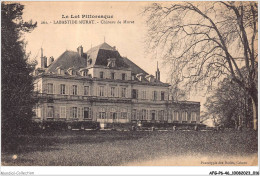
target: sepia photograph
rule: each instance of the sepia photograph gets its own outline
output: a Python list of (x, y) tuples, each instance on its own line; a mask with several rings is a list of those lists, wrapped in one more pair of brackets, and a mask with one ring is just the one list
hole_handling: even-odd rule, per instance
[[(1, 166), (201, 166), (237, 166), (224, 175), (259, 175), (259, 170), (240, 172), (238, 168), (242, 166), (258, 166), (258, 1), (179, 1), (135, 1), (99, 2), (80, 1), (76, 2), (66, 1), (1, 1), (1, 8)], [(223, 175), (222, 171), (212, 170), (208, 175)], [(32, 172), (19, 171), (23, 175), (36, 175)], [(13, 173), (1, 171), (2, 175), (9, 175)]]

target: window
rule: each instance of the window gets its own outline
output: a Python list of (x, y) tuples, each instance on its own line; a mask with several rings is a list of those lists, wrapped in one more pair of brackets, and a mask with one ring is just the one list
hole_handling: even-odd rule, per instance
[(65, 93), (65, 86), (66, 85), (62, 84), (60, 86), (60, 94), (64, 95)]
[(60, 118), (66, 118), (66, 107), (62, 106), (60, 108)]
[(47, 109), (47, 118), (53, 118), (54, 116), (54, 107), (52, 106), (48, 106)]
[(155, 115), (156, 117), (155, 110), (152, 110), (151, 113), (151, 120), (155, 120)]
[(113, 79), (114, 81), (115, 77), (115, 73), (113, 71), (111, 74), (111, 79)]
[(146, 110), (144, 109), (142, 109), (142, 117), (141, 115), (143, 121), (144, 120), (146, 119)]
[(89, 86), (84, 86), (84, 95), (88, 96), (89, 94)]
[(123, 87), (122, 89), (122, 93), (121, 96), (125, 98), (126, 96), (126, 88)]
[(77, 85), (73, 85), (73, 90), (72, 94), (75, 95), (77, 95)]
[(125, 109), (123, 109), (121, 113), (121, 119), (127, 119), (127, 110)]
[(158, 112), (158, 117), (160, 121), (163, 121), (164, 119), (164, 110), (162, 110)]
[(110, 119), (117, 119), (117, 114), (115, 108), (111, 108), (110, 113)]
[(153, 91), (153, 100), (157, 100), (157, 91)]
[(111, 97), (115, 97), (115, 87), (111, 87)]
[(100, 78), (104, 79), (102, 78), (104, 78), (104, 73), (102, 72), (100, 72)]
[(88, 71), (82, 71), (82, 76), (87, 76), (88, 75)]
[(178, 111), (174, 111), (173, 115), (174, 113), (174, 119), (172, 120), (176, 121), (179, 121), (179, 112)]
[(161, 110), (162, 120), (166, 120), (167, 119), (163, 119), (165, 118), (164, 111), (165, 110)]
[(104, 96), (104, 86), (100, 86), (99, 89), (99, 96)]
[(52, 83), (48, 83), (47, 86), (47, 93), (49, 94), (53, 94), (53, 84)]
[(182, 112), (182, 121), (187, 121), (187, 119), (188, 113), (186, 112)]
[(77, 107), (73, 107), (72, 110), (72, 118), (77, 118)]
[(133, 109), (132, 112), (132, 120), (136, 120), (137, 118), (137, 114), (135, 113), (137, 113), (136, 109)]
[(122, 80), (126, 80), (126, 74), (124, 73), (122, 73)]
[(104, 108), (101, 108), (99, 114), (99, 118), (101, 119), (105, 119), (106, 117), (106, 113)]
[(161, 101), (164, 101), (165, 99), (165, 92), (162, 91), (161, 94)]
[(115, 67), (115, 61), (114, 59), (111, 63), (111, 67)]
[(141, 96), (142, 99), (146, 99), (146, 92), (147, 91), (143, 90)]
[(192, 112), (191, 115), (191, 121), (196, 121), (197, 120), (197, 116), (196, 118), (197, 115), (196, 112)]
[(83, 115), (84, 119), (90, 119), (90, 114), (89, 107), (84, 107), (84, 110)]
[(138, 99), (138, 90), (137, 89), (133, 89), (132, 92), (132, 98), (134, 99)]
[(71, 70), (71, 75), (76, 75), (76, 71), (75, 70)]

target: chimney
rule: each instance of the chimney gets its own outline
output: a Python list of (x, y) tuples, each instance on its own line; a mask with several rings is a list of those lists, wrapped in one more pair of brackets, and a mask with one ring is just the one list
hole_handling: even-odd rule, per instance
[(51, 56), (48, 60), (48, 66), (51, 65), (54, 60), (53, 56)]
[(156, 79), (160, 81), (160, 73), (158, 65), (158, 60), (157, 63), (157, 70), (155, 74), (156, 75)]
[(46, 68), (47, 66), (47, 57), (43, 56), (43, 48), (41, 48), (41, 68)]
[(83, 55), (83, 49), (82, 45), (77, 48), (77, 52), (78, 52), (81, 58)]

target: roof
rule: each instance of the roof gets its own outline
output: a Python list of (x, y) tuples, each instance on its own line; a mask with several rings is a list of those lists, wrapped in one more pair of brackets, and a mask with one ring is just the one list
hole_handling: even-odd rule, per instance
[(122, 57), (123, 61), (128, 65), (129, 65), (129, 66), (131, 69), (133, 74), (137, 74), (142, 73), (146, 75), (148, 75), (148, 73), (146, 72), (130, 60), (128, 58), (124, 57)]
[(92, 60), (90, 61), (92, 62), (88, 62), (88, 67), (90, 67), (96, 65), (100, 65), (107, 66), (108, 64), (108, 59), (111, 58), (115, 58), (116, 60), (116, 66), (120, 68), (127, 68), (129, 67), (123, 60), (119, 53), (115, 48), (116, 47), (111, 47), (111, 46), (104, 42), (104, 43), (93, 48), (87, 51), (88, 59), (88, 61)]
[(70, 68), (72, 68), (77, 69), (82, 68), (87, 64), (86, 55), (87, 54), (83, 54), (83, 56), (81, 57), (78, 52), (72, 51), (65, 51), (62, 55), (57, 58), (46, 70), (46, 72), (55, 72), (58, 67), (62, 69), (66, 70)]
[[(63, 53), (49, 66), (48, 67), (45, 72), (47, 73), (56, 72), (57, 68), (61, 68), (62, 69), (67, 70), (71, 68), (75, 70), (79, 70), (83, 68), (89, 68), (95, 66), (107, 66), (108, 64), (108, 60), (112, 58), (114, 58), (116, 63), (116, 68), (123, 69), (121, 68), (126, 68), (131, 70), (133, 75), (136, 75), (142, 73), (144, 77), (148, 75), (150, 75), (126, 57), (122, 57), (116, 49), (105, 42), (100, 45), (97, 46), (90, 49), (85, 53), (84, 52), (82, 57), (78, 52), (74, 51), (68, 51), (68, 50)], [(147, 80), (142, 78), (142, 82), (150, 82)], [(160, 81), (156, 80), (154, 80), (158, 83), (160, 83)], [(139, 80), (136, 77), (135, 80)]]
[(106, 43), (102, 44), (92, 48), (85, 53), (84, 52), (82, 58), (77, 51), (66, 51), (53, 62), (46, 70), (46, 72), (55, 72), (58, 67), (66, 70), (70, 68), (74, 68), (76, 70), (87, 67), (91, 67), (95, 65), (99, 65), (106, 66), (108, 65), (108, 59), (111, 58), (115, 58), (116, 66), (119, 68), (130, 68), (134, 74), (143, 73), (147, 75), (149, 73), (147, 73), (127, 58), (120, 56), (119, 52), (113, 47), (112, 47)]

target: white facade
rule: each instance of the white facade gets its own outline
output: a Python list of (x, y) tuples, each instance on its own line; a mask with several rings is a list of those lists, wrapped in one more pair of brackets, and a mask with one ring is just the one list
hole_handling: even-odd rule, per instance
[[(35, 89), (38, 93), (39, 102), (36, 107), (36, 119), (45, 120), (56, 120), (69, 121), (73, 120), (82, 121), (92, 121), (110, 123), (127, 123), (138, 120), (145, 121), (171, 123), (176, 122), (183, 123), (200, 123), (199, 115), (200, 107), (199, 102), (172, 102), (169, 98), (169, 84), (163, 83), (156, 77), (149, 75), (134, 64), (129, 64), (129, 61), (119, 55), (117, 51), (110, 49), (108, 45), (103, 44), (97, 49), (98, 53), (95, 60), (91, 50), (86, 53), (86, 58), (80, 57), (84, 54), (73, 53), (66, 57), (66, 53), (62, 55), (47, 68), (38, 69), (36, 73)], [(71, 61), (68, 59), (74, 59), (73, 64), (78, 60), (82, 62), (93, 63), (85, 66), (79, 63), (82, 67), (71, 65), (65, 65)], [(107, 54), (114, 53), (116, 58), (106, 58)], [(142, 71), (139, 75), (137, 72)]]

